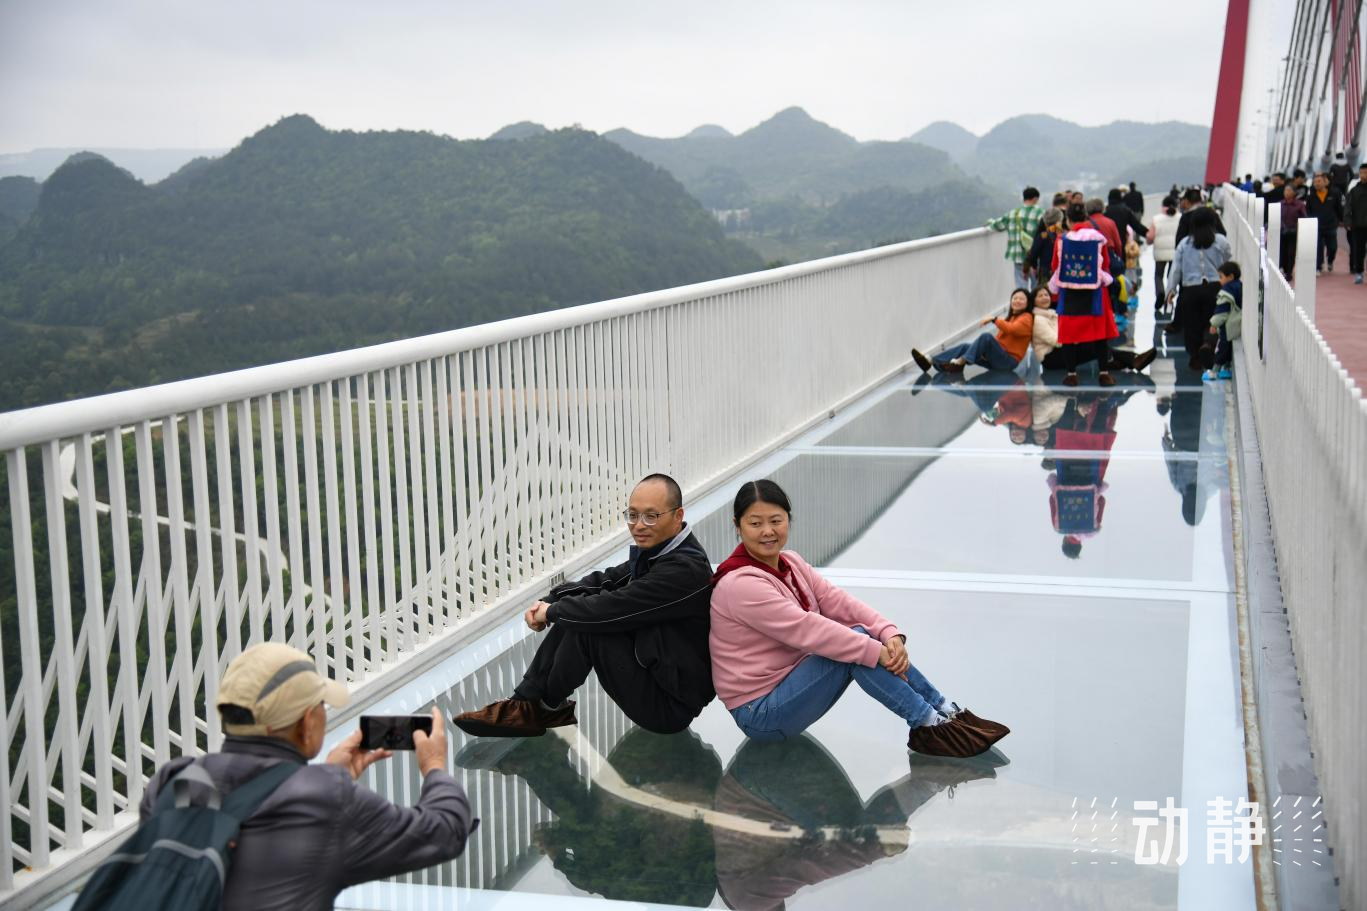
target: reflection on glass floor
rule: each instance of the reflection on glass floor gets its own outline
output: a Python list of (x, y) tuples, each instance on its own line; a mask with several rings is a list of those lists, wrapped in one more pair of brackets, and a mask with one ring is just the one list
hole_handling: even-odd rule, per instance
[[(792, 547), (908, 632), (911, 657), (951, 697), (1014, 729), (992, 754), (965, 763), (906, 754), (901, 723), (854, 688), (800, 739), (772, 746), (748, 743), (715, 700), (686, 733), (665, 737), (634, 728), (592, 681), (579, 693), (579, 725), (527, 740), (477, 740), (453, 731), (458, 773), (484, 822), (464, 855), (453, 864), (346, 892), (339, 908), (566, 907), (601, 898), (652, 905), (743, 908), (908, 906), (934, 908), (1253, 908), (1252, 864), (1205, 863), (1206, 800), (1247, 798), (1230, 548), (1225, 391), (1161, 360), (1145, 381), (1107, 391), (988, 381), (890, 384), (746, 474), (778, 479), (794, 500)], [(410, 712), (434, 701), (450, 715), (509, 694), (538, 640), (514, 619), (373, 710)], [(1188, 807), (1186, 863), (1138, 866), (1135, 800)], [(714, 560), (735, 545), (727, 511), (734, 484), (688, 506), (690, 519)], [(407, 756), (371, 769), (373, 788), (409, 801), (420, 785)]]

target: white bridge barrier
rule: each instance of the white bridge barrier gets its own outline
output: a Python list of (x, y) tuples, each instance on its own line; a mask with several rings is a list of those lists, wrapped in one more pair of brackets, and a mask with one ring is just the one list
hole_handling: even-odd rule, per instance
[(634, 480), (652, 471), (669, 471), (693, 495), (906, 366), (911, 346), (956, 335), (1005, 302), (1011, 283), (1000, 236), (978, 229), (778, 269), (350, 351), (0, 415), (0, 445), (8, 481), (0, 489), (0, 648), (0, 809), (0, 899), (29, 904), (77, 876), (134, 821), (146, 776), (169, 758), (216, 748), (221, 740), (216, 711), (206, 704), (228, 662), (247, 645), (281, 639), (311, 652), (324, 672), (370, 692), (444, 650), (476, 617), (540, 591), (555, 574), (622, 538), (621, 510)]
[[(1225, 222), (1244, 280), (1243, 363), (1259, 436), (1264, 477), (1283, 598), (1294, 643), (1308, 723), (1344, 908), (1367, 907), (1367, 817), (1362, 799), (1367, 786), (1367, 407), (1360, 388), (1348, 375), (1314, 326), (1315, 221), (1300, 220), (1294, 291), (1277, 268), (1278, 244), (1262, 244), (1264, 203), (1228, 185), (1223, 188)], [(1272, 208), (1266, 236), (1279, 238), (1279, 207)], [(1260, 273), (1264, 284), (1260, 321), (1257, 292)]]

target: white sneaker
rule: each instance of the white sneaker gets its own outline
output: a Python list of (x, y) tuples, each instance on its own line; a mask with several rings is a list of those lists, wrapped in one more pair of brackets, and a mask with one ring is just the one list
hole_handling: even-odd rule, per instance
[(1358, 273), (1354, 275), (1354, 284), (1363, 284), (1363, 273)]

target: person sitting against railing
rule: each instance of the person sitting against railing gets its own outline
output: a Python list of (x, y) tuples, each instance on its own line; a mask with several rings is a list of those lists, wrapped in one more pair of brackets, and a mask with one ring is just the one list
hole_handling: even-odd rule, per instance
[(164, 788), (174, 785), (179, 805), (183, 774), (193, 765), (200, 772), (184, 774), (186, 797), (193, 803), (196, 787), (213, 797), (200, 773), (206, 773), (217, 791), (228, 793), (284, 763), (297, 767), (241, 825), (224, 887), (223, 909), (274, 909), (331, 909), (339, 892), (352, 885), (414, 871), (458, 857), (478, 824), (463, 789), (446, 770), (447, 741), (440, 712), (432, 709), (432, 735), (414, 731), (415, 760), (423, 781), (415, 807), (399, 807), (355, 781), (367, 767), (392, 755), (388, 750), (362, 750), (359, 728), (333, 749), (322, 764), (306, 764), (320, 753), (327, 724), (326, 704), (345, 707), (350, 698), (344, 686), (319, 674), (309, 654), (272, 641), (247, 648), (230, 663), (213, 698), (227, 735), (220, 751), (198, 758), (178, 757), (160, 768), (146, 787), (139, 811), (144, 821), (158, 810)]
[(510, 698), (455, 716), (454, 723), (465, 732), (477, 736), (517, 737), (543, 735), (549, 728), (578, 723), (570, 696), (594, 671), (606, 692), (633, 722), (658, 734), (683, 731), (713, 697), (708, 650), (711, 562), (684, 519), (680, 487), (669, 475), (651, 474), (636, 485), (623, 514), (634, 542), (624, 563), (556, 587), (524, 613), (527, 627), (547, 634)]
[(1026, 288), (1016, 288), (1011, 293), (1008, 314), (1004, 317), (990, 317), (982, 322), (982, 326), (993, 325), (998, 329), (996, 335), (983, 333), (970, 343), (963, 343), (949, 347), (931, 359), (914, 347), (911, 353), (916, 363), (923, 371), (930, 372), (932, 368), (947, 372), (962, 372), (967, 364), (973, 364), (1000, 371), (1014, 370), (1029, 349), (1032, 336), (1033, 318), (1030, 311), (1034, 308)]
[(779, 741), (797, 736), (832, 707), (852, 680), (909, 725), (908, 748), (931, 756), (968, 757), (985, 752), (1010, 731), (1005, 725), (981, 719), (947, 699), (910, 662), (902, 632), (874, 609), (828, 582), (797, 554), (786, 550), (791, 510), (787, 495), (775, 482), (766, 479), (744, 483), (733, 501), (733, 518), (741, 543), (713, 574), (711, 645), (713, 678), (716, 691), (744, 734), (758, 741)]

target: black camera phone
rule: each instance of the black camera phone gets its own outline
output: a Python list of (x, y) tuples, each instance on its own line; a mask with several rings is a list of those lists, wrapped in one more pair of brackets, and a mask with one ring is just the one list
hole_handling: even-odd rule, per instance
[(413, 734), (419, 729), (431, 736), (433, 719), (429, 713), (421, 715), (407, 715), (379, 716), (364, 715), (360, 717), (360, 725), (362, 733), (361, 749), (411, 750), (415, 749)]

